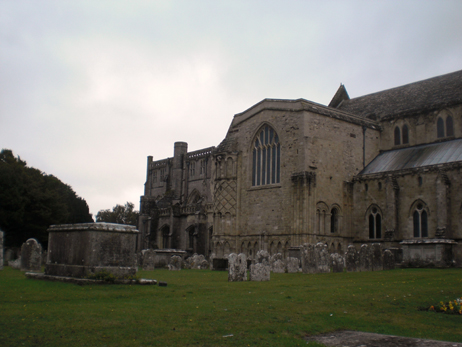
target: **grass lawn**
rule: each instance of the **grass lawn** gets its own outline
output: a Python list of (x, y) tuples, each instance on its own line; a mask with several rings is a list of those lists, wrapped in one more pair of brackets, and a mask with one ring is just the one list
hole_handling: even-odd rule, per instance
[(327, 274), (271, 274), (270, 282), (227, 282), (227, 273), (204, 270), (183, 270), (178, 272), (165, 270), (140, 271), (139, 276), (168, 282), (168, 287), (131, 285), (79, 285), (26, 279), (22, 272), (6, 267), (0, 273), (0, 346), (262, 346), (289, 346), (306, 345), (303, 336), (344, 329), (450, 341), (462, 342), (462, 316), (423, 311), (418, 307), (425, 307), (462, 296), (462, 269), (402, 269), (378, 272)]

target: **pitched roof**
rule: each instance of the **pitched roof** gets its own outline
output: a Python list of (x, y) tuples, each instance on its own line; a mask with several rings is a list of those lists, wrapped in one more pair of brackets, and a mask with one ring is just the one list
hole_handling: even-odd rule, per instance
[(373, 119), (379, 119), (401, 115), (409, 115), (424, 111), (428, 111), (462, 103), (462, 70), (454, 72), (379, 92), (347, 100), (343, 100), (336, 108), (356, 115)]
[(462, 161), (462, 139), (442, 142), (411, 147), (387, 151), (380, 154), (361, 171), (359, 175), (362, 175), (416, 168), (427, 166), (443, 164)]

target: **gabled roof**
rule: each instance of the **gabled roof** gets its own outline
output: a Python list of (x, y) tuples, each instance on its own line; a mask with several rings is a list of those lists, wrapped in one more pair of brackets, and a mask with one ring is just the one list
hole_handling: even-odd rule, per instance
[(364, 175), (391, 171), (395, 171), (449, 163), (462, 161), (462, 138), (450, 141), (423, 145), (405, 148), (387, 151), (380, 154), (361, 171), (359, 175)]
[(343, 100), (336, 108), (356, 115), (373, 119), (379, 119), (401, 115), (409, 115), (424, 111), (429, 111), (458, 104), (462, 104), (462, 70), (454, 72), (379, 92), (347, 100)]

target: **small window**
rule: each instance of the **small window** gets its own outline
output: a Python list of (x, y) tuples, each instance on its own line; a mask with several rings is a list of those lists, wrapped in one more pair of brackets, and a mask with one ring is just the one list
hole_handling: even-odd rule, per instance
[(373, 207), (370, 214), (369, 215), (369, 238), (372, 239), (380, 239), (381, 237), (381, 227), (382, 229), (381, 220), (382, 218), (377, 208)]
[(420, 175), (418, 178), (418, 185), (421, 186), (422, 186), (423, 182), (423, 179)]
[(365, 191), (368, 191), (368, 184), (365, 184)]
[(206, 173), (206, 160), (204, 159), (200, 161), (200, 175), (205, 175)]
[(192, 228), (194, 227), (190, 228), (189, 233), (188, 231), (189, 241), (189, 248), (192, 249), (194, 248), (194, 228)]
[(162, 182), (166, 180), (166, 170), (167, 169), (164, 168), (160, 169), (160, 181), (162, 181)]
[(438, 117), (437, 124), (437, 137), (439, 138), (443, 138), (445, 136), (444, 131), (444, 122), (442, 118), (440, 117)]
[(404, 144), (408, 144), (409, 142), (409, 129), (407, 125), (405, 125), (407, 124), (403, 125), (402, 134), (402, 143)]
[(338, 214), (338, 210), (337, 208), (333, 208), (331, 211), (331, 233), (335, 233), (338, 232)]
[(195, 175), (195, 169), (196, 163), (195, 161), (191, 161), (189, 164), (189, 175), (190, 177), (194, 177)]
[(454, 136), (454, 131), (453, 118), (450, 116), (449, 115), (446, 119), (446, 136)]
[(380, 182), (378, 182), (378, 190), (382, 190), (382, 183)]
[(413, 221), (414, 237), (428, 237), (428, 221), (427, 212), (424, 208), (423, 204), (419, 203), (416, 207), (416, 208), (413, 214)]
[(400, 145), (401, 143), (401, 134), (400, 129), (397, 125), (394, 130), (394, 145)]
[(167, 226), (163, 228), (162, 233), (162, 242), (164, 250), (169, 248), (169, 233), (170, 231), (168, 226)]

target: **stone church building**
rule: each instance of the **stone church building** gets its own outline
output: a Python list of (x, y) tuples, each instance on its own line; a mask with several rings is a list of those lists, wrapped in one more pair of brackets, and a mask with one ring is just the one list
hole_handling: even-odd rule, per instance
[(289, 249), (307, 243), (325, 242), (331, 252), (345, 252), (349, 244), (379, 243), (388, 248), (404, 248), (409, 246), (430, 245), (434, 250), (450, 248), (452, 265), (462, 266), (462, 70), (448, 74), (352, 99), (342, 84), (328, 106), (303, 99), (291, 100), (265, 99), (241, 113), (235, 115), (224, 140), (217, 146), (189, 152), (185, 142), (175, 142), (173, 157), (155, 161), (149, 156), (144, 194), (141, 198), (138, 248), (177, 249), (222, 259), (232, 252), (244, 253), (251, 258), (261, 249), (287, 256)]

